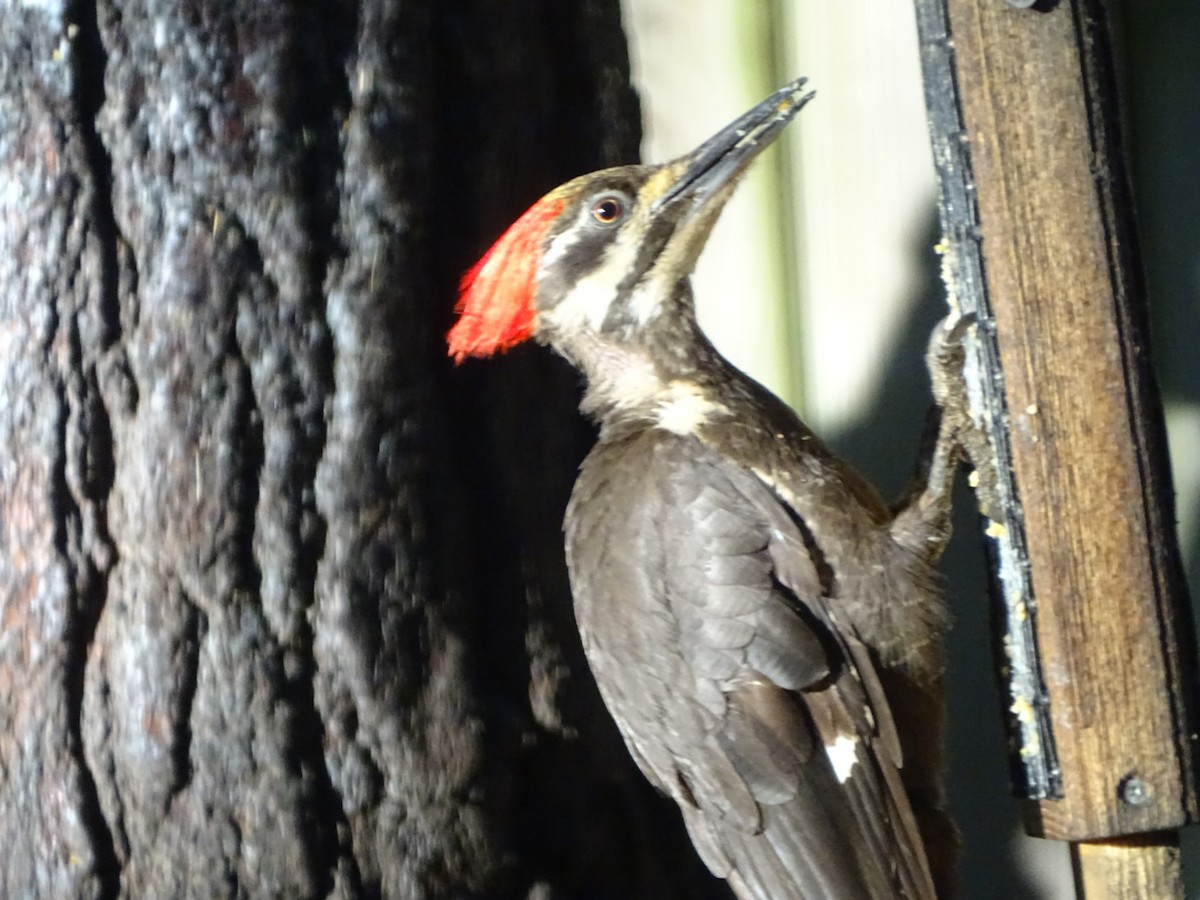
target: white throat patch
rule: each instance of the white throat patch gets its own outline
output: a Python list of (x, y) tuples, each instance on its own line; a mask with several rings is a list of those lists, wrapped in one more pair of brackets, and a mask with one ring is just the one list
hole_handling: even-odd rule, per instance
[(720, 404), (709, 399), (694, 385), (683, 382), (673, 382), (665, 390), (657, 402), (656, 415), (659, 426), (663, 429), (679, 435), (692, 435), (711, 418), (712, 414), (724, 409)]
[(649, 414), (656, 426), (679, 435), (693, 435), (715, 416), (727, 412), (726, 406), (708, 396), (695, 382), (679, 379), (664, 382), (649, 359), (641, 353), (595, 339), (583, 345), (583, 367), (588, 379), (588, 395), (585, 399), (584, 411), (604, 409), (620, 412), (627, 411)]
[(706, 396), (697, 385), (684, 381), (672, 381), (664, 385), (660, 380), (641, 371), (635, 370), (610, 382), (611, 398), (616, 408), (633, 409), (650, 407), (658, 428), (683, 436), (693, 435), (716, 414), (725, 410), (724, 406)]

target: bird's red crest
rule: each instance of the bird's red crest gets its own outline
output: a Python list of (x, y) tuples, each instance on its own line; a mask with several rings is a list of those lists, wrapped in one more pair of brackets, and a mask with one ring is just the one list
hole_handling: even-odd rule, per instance
[(461, 316), (448, 334), (449, 354), (458, 362), (469, 356), (488, 356), (507, 349), (529, 338), (533, 332), (536, 312), (535, 303), (537, 271), (542, 252), (542, 242), (553, 221), (562, 211), (565, 199), (551, 195), (538, 201), (517, 220), (461, 279), (459, 300), (455, 309)]

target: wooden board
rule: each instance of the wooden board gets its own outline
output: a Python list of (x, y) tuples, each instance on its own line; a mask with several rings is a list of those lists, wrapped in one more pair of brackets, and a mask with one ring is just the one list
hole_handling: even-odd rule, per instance
[(1166, 900), (1185, 897), (1177, 834), (1159, 832), (1136, 839), (1077, 844), (1071, 849), (1078, 896), (1087, 900)]
[(1120, 151), (1104, 9), (1093, 2), (1059, 3), (1048, 12), (1014, 8), (999, 0), (946, 0), (950, 36), (955, 54), (962, 115), (973, 171), (991, 321), (985, 322), (998, 347), (1007, 415), (1004, 421), (1023, 522), (1040, 654), (1061, 781), (1061, 796), (1029, 803), (1028, 826), (1033, 834), (1075, 840), (1174, 828), (1195, 818), (1195, 665), (1186, 595), (1177, 550), (1161, 411), (1148, 359), (1144, 299), (1134, 232), (1132, 203)]

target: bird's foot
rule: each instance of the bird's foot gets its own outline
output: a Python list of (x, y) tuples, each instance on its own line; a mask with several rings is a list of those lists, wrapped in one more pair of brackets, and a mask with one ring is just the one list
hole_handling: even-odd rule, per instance
[(971, 340), (978, 321), (974, 314), (953, 311), (936, 325), (931, 335), (926, 355), (934, 402), (928, 420), (917, 470), (894, 519), (893, 532), (898, 539), (911, 546), (922, 548), (930, 558), (937, 558), (948, 538), (952, 487), (958, 463), (965, 460), (974, 468), (970, 481), (978, 492), (982, 512), (993, 507), (993, 457), (985, 428), (972, 414), (971, 392), (966, 365), (966, 343)]

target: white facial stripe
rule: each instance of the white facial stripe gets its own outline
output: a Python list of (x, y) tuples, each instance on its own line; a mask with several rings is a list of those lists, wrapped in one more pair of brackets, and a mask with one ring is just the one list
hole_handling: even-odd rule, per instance
[[(599, 331), (617, 297), (618, 286), (637, 262), (640, 246), (636, 239), (637, 229), (625, 229), (605, 250), (604, 257), (590, 273), (575, 283), (567, 294), (545, 317), (557, 325), (577, 328), (583, 326)], [(581, 232), (577, 223), (552, 240), (543, 257), (539, 267), (544, 271), (550, 268), (578, 242)], [(590, 215), (586, 207), (580, 215)]]
[(656, 266), (648, 278), (643, 279), (637, 286), (630, 299), (629, 309), (639, 325), (645, 327), (659, 313), (661, 298), (669, 293), (670, 287), (661, 284), (661, 267)]
[(854, 768), (857, 763), (857, 746), (859, 742), (857, 737), (839, 734), (833, 743), (825, 746), (825, 750), (839, 784), (844, 784), (851, 776)]
[[(626, 230), (618, 240), (607, 248), (603, 261), (580, 285), (586, 285), (585, 297), (592, 304), (588, 308), (594, 317), (589, 320), (595, 329), (599, 330), (612, 304), (617, 298), (618, 287), (635, 264), (640, 248), (630, 232)], [(606, 296), (606, 300), (601, 309), (599, 301), (601, 296)], [(576, 291), (572, 290), (567, 302), (571, 300)]]
[(577, 242), (581, 233), (578, 227), (578, 215), (576, 223), (555, 237), (543, 255), (540, 265), (541, 268), (546, 269), (554, 265), (561, 256)]
[(559, 327), (576, 331), (586, 328), (598, 333), (615, 295), (615, 289), (601, 273), (595, 273), (576, 282), (564, 299), (557, 304), (545, 317)]

